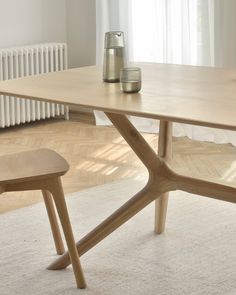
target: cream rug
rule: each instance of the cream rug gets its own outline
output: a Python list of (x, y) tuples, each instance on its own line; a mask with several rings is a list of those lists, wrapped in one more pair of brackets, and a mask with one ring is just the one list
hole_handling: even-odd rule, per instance
[[(82, 257), (82, 261), (88, 285), (87, 290), (76, 290), (71, 267), (61, 271), (49, 271), (44, 268), (56, 257), (50, 232), (45, 209), (43, 203), (0, 215), (1, 234), (0, 239), (0, 295), (27, 295), (56, 294), (60, 295), (79, 294), (99, 294), (103, 295), (140, 294), (144, 295), (159, 294), (169, 295), (174, 294), (213, 294), (236, 294), (236, 205), (228, 203), (199, 197), (180, 192), (172, 192), (169, 204), (167, 228), (165, 234), (158, 236), (153, 233), (153, 222), (154, 208), (152, 204), (89, 252)], [(144, 182), (132, 180), (126, 180), (93, 188), (73, 194), (67, 200), (75, 234), (77, 240), (96, 225), (140, 188)]]

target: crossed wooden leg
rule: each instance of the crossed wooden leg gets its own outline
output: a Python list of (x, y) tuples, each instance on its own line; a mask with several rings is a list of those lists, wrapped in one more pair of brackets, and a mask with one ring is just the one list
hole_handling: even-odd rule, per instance
[[(146, 186), (93, 230), (80, 240), (76, 244), (79, 256), (84, 254), (110, 234), (140, 211), (150, 203), (158, 198), (166, 198), (166, 193), (175, 190), (181, 190), (192, 193), (232, 202), (236, 202), (235, 193), (236, 195), (236, 189), (228, 186), (176, 174), (169, 166), (166, 161), (171, 149), (165, 144), (170, 138), (170, 131), (171, 125), (166, 122), (162, 123), (163, 136), (161, 136), (164, 150), (159, 152), (160, 157), (157, 155), (140, 134), (129, 121), (126, 116), (112, 113), (105, 113), (113, 124), (147, 168), (149, 173), (149, 178)], [(70, 260), (68, 252), (66, 252), (49, 266), (48, 269), (61, 269), (65, 268), (70, 264)], [(167, 206), (162, 201), (161, 210), (163, 213), (160, 218), (162, 225), (157, 227), (161, 233), (163, 229), (165, 214)]]

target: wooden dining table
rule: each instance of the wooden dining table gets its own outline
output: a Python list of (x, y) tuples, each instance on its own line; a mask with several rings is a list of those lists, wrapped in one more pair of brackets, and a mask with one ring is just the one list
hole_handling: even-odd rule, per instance
[[(121, 92), (119, 83), (106, 83), (102, 81), (102, 68), (98, 66), (82, 67), (59, 72), (50, 73), (0, 82), (0, 94), (38, 100), (48, 102), (62, 103), (71, 106), (87, 107), (92, 110), (103, 110), (113, 124), (148, 170), (148, 180), (144, 187), (100, 224), (76, 243), (80, 257), (153, 201), (155, 201), (155, 232), (160, 233), (164, 232), (169, 191), (181, 190), (194, 194), (226, 201), (236, 203), (236, 188), (228, 183), (223, 183), (217, 180), (209, 180), (205, 178), (191, 176), (187, 171), (186, 175), (177, 173), (171, 165), (172, 149), (172, 123), (176, 122), (232, 130), (236, 130), (236, 70), (232, 69), (150, 63), (139, 63), (135, 65), (142, 69), (142, 90), (138, 93), (129, 94)], [(132, 115), (147, 118), (152, 118), (160, 121), (158, 152), (154, 151), (136, 128), (130, 122), (127, 115)], [(67, 267), (70, 263), (68, 251), (47, 267), (51, 269), (62, 269)]]

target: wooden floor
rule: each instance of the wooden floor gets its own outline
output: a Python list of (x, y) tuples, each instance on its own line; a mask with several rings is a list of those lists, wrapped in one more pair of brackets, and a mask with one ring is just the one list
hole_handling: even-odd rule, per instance
[[(99, 127), (94, 125), (94, 118), (90, 113), (82, 112), (84, 113), (72, 114), (70, 121), (58, 120), (47, 121), (23, 125), (20, 127), (11, 127), (0, 131), (0, 155), (44, 147), (54, 149), (67, 159), (70, 165), (71, 169), (63, 178), (64, 189), (66, 193), (75, 192), (90, 187), (121, 179), (142, 177), (146, 173), (145, 169), (115, 129), (111, 127)], [(217, 178), (224, 181), (230, 182), (236, 185), (236, 148), (231, 145), (218, 145), (211, 143), (192, 141), (186, 138), (173, 138), (173, 164), (179, 172), (183, 172), (183, 166), (187, 167), (187, 173), (192, 174), (200, 174), (204, 177)], [(40, 192), (23, 192), (18, 193), (7, 193), (0, 195), (0, 213), (5, 212), (29, 205), (42, 200)], [(156, 151), (157, 147), (157, 135), (151, 134), (144, 134), (145, 138), (152, 146)]]

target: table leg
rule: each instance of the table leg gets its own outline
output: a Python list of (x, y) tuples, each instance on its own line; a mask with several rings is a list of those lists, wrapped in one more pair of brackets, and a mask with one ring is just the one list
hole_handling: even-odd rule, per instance
[[(174, 172), (164, 160), (158, 157), (152, 148), (148, 144), (139, 132), (134, 127), (124, 115), (110, 113), (106, 113), (113, 124), (147, 168), (149, 175), (149, 179), (145, 187), (99, 225), (82, 239), (76, 243), (77, 249), (80, 256), (86, 252), (97, 244), (123, 224), (148, 205), (148, 204), (167, 192), (175, 190), (182, 190), (191, 193), (206, 196), (231, 202), (236, 202), (236, 188), (230, 187), (229, 186), (212, 182), (180, 175)], [(66, 252), (49, 266), (48, 269), (61, 269), (65, 268), (71, 263), (68, 252)]]
[[(107, 115), (117, 129), (140, 159), (147, 168), (149, 173), (149, 180), (145, 187), (121, 207), (77, 243), (77, 248), (80, 256), (86, 252), (102, 240), (107, 236), (153, 201), (160, 195), (167, 191), (170, 191), (173, 187), (167, 178), (168, 174), (165, 163), (161, 161), (153, 150), (138, 131), (134, 127), (125, 116), (116, 114), (107, 113)], [(68, 253), (65, 253), (48, 267), (48, 269), (61, 269), (67, 267), (70, 263), (69, 257)]]
[[(101, 241), (106, 237), (136, 214), (154, 200), (152, 197), (153, 194), (148, 184), (144, 189), (139, 192), (128, 201), (93, 230), (78, 242), (76, 244), (79, 255), (80, 256), (82, 255)], [(67, 267), (70, 263), (69, 257), (68, 253), (63, 254), (60, 259), (58, 259), (49, 266), (48, 269), (62, 269)]]
[[(158, 156), (166, 161), (170, 161), (172, 157), (172, 122), (165, 121), (161, 120), (160, 123), (159, 129), (158, 148)], [(156, 199), (155, 204), (155, 216), (154, 229), (157, 234), (160, 234), (164, 232), (166, 219), (167, 210), (169, 194), (170, 193), (166, 192), (158, 198)]]

